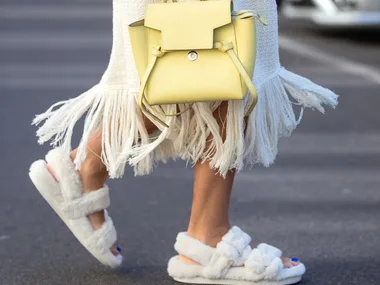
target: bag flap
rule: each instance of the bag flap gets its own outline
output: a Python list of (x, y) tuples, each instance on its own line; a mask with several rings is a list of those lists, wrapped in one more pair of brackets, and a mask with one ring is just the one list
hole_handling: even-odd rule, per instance
[(145, 26), (153, 29), (160, 30), (162, 34), (162, 40), (161, 45), (163, 50), (177, 50), (200, 49), (211, 49), (213, 46), (213, 37), (214, 29), (225, 25), (231, 23), (231, 0), (213, 0), (211, 1), (197, 1), (170, 3), (148, 4), (145, 20)]

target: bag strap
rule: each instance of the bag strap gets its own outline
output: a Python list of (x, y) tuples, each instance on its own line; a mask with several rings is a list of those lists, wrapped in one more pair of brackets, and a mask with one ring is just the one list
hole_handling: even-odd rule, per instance
[(141, 85), (138, 97), (138, 106), (147, 114), (162, 125), (166, 127), (168, 127), (168, 125), (154, 114), (154, 113), (150, 112), (146, 106), (146, 105), (152, 108), (147, 101), (145, 97), (145, 91), (148, 79), (155, 65), (158, 58), (163, 56), (165, 53), (162, 51), (160, 46), (157, 46), (152, 48), (152, 53), (153, 57), (147, 68), (143, 78), (141, 81)]
[[(185, 110), (175, 114), (166, 114), (162, 112), (158, 111), (150, 106), (145, 96), (145, 91), (148, 80), (153, 69), (156, 63), (158, 58), (164, 56), (166, 52), (163, 51), (160, 46), (152, 47), (152, 55), (153, 55), (151, 63), (148, 66), (143, 78), (141, 82), (141, 86), (140, 91), (138, 97), (138, 105), (144, 112), (150, 116), (156, 121), (167, 128), (168, 126), (164, 121), (157, 117), (157, 113), (162, 115), (169, 116), (176, 116), (181, 114), (185, 112), (191, 108), (192, 104), (187, 108)], [(251, 95), (252, 101), (245, 115), (247, 117), (251, 114), (256, 104), (258, 99), (257, 92), (250, 77), (247, 73), (244, 67), (238, 58), (233, 50), (233, 44), (230, 42), (216, 42), (213, 47), (219, 50), (219, 51), (227, 53), (236, 67), (249, 90)], [(147, 105), (149, 108), (148, 110)]]
[(214, 48), (216, 48), (220, 51), (225, 52), (227, 53), (238, 70), (248, 89), (251, 95), (252, 101), (244, 117), (248, 117), (252, 112), (256, 104), (257, 104), (258, 98), (257, 92), (255, 87), (253, 84), (252, 80), (246, 71), (244, 67), (239, 59), (233, 50), (233, 46), (232, 42), (221, 41), (214, 44)]

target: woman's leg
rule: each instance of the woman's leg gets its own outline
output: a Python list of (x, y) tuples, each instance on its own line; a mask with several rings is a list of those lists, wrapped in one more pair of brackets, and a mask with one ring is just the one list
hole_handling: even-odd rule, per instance
[[(78, 171), (83, 185), (83, 189), (84, 193), (95, 191), (103, 187), (106, 181), (108, 174), (106, 167), (103, 163), (100, 158), (102, 150), (102, 132), (101, 130), (96, 133), (90, 138), (87, 146), (88, 150), (86, 157), (82, 164), (80, 170)], [(104, 210), (87, 215), (90, 221), (95, 230), (99, 229), (105, 221)], [(156, 130), (156, 126), (144, 117), (144, 122), (147, 129), (148, 133), (152, 133)], [(120, 254), (115, 245), (109, 250), (115, 255)], [(77, 148), (71, 152), (70, 156), (73, 161), (77, 153)], [(47, 167), (54, 177), (54, 173), (48, 163)]]
[[(235, 170), (231, 170), (227, 175), (225, 179), (209, 166), (211, 165), (207, 162), (198, 162), (195, 167), (193, 202), (192, 207), (190, 220), (187, 233), (193, 237), (210, 246), (215, 247), (222, 237), (227, 233), (231, 226), (228, 213), (231, 193), (235, 175)], [(217, 120), (220, 127), (220, 132), (223, 139), (225, 139), (225, 126), (224, 121), (226, 120), (227, 108), (227, 103), (223, 103), (218, 110), (215, 111), (214, 115)], [(297, 262), (293, 262), (287, 258), (283, 258), (284, 266), (289, 267), (297, 265)], [(196, 263), (190, 259), (181, 255), (180, 257), (184, 262)], [(256, 245), (251, 244), (253, 248)]]

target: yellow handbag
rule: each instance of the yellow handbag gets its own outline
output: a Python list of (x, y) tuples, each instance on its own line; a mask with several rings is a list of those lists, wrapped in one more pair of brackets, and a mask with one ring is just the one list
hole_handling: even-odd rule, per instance
[[(191, 104), (196, 102), (238, 100), (244, 99), (248, 90), (252, 98), (251, 103), (245, 115), (249, 116), (257, 102), (257, 93), (251, 79), (253, 75), (256, 56), (256, 34), (254, 17), (258, 17), (261, 23), (266, 24), (264, 20), (252, 11), (247, 10), (233, 11), (233, 2), (229, 0), (216, 0), (167, 3), (167, 0), (163, 0), (162, 3), (156, 3), (148, 4), (145, 19), (129, 24), (129, 33), (135, 62), (141, 83), (138, 99), (138, 106), (153, 119), (165, 126), (168, 126), (156, 115), (177, 116), (191, 108)], [(175, 114), (167, 114), (151, 106), (170, 104), (184, 104), (190, 102), (190, 106), (183, 111)]]

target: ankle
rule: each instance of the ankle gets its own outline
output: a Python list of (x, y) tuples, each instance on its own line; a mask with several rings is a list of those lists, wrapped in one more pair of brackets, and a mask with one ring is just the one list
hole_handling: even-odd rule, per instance
[[(100, 158), (100, 157), (91, 152), (87, 152), (85, 160), (82, 163), (79, 172), (90, 175), (94, 174), (96, 175), (100, 173), (102, 173), (106, 171), (106, 167)], [(77, 148), (70, 153), (70, 157), (73, 162), (76, 158), (77, 152)]]
[[(215, 248), (222, 239), (224, 235), (228, 232), (231, 227), (229, 223), (224, 223), (226, 224), (222, 225), (211, 227), (210, 226), (206, 227), (205, 226), (201, 227), (198, 225), (190, 225), (187, 234), (192, 237), (209, 246)], [(198, 264), (197, 262), (179, 253), (180, 260), (186, 263), (193, 264)]]
[(231, 227), (229, 223), (224, 223), (226, 224), (215, 226), (209, 226), (205, 227), (205, 226), (201, 227), (197, 226), (189, 226), (188, 232), (188, 235), (202, 242), (203, 243), (212, 247), (216, 247), (216, 246), (222, 239), (225, 234), (229, 231)]
[[(101, 188), (106, 180), (108, 175), (107, 169), (99, 157), (89, 152), (88, 152), (85, 159), (82, 163), (80, 167), (79, 172), (84, 188), (84, 192), (89, 192)], [(70, 156), (73, 161), (75, 161), (77, 149), (71, 152)]]
[(107, 177), (107, 170), (104, 164), (98, 159), (91, 159), (89, 158), (84, 161), (81, 165), (80, 169), (79, 170), (80, 176), (83, 178), (91, 179), (103, 177)]

